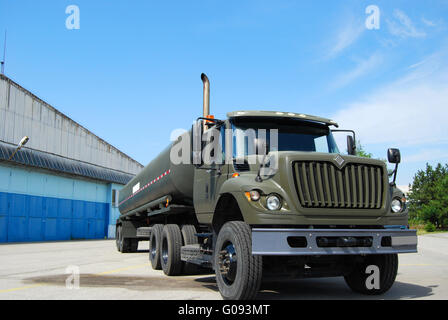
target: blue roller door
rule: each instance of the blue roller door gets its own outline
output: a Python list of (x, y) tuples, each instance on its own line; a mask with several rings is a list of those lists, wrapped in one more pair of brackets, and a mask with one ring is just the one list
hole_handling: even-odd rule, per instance
[(107, 227), (109, 216), (109, 204), (98, 202), (53, 198), (0, 192), (0, 242), (44, 241), (59, 240), (82, 239), (97, 239), (104, 238), (107, 234)]

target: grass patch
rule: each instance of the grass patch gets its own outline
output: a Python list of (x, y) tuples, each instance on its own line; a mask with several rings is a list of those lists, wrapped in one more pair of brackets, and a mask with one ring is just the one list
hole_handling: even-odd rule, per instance
[(428, 229), (427, 224), (420, 222), (419, 223), (413, 222), (415, 223), (410, 223), (410, 229), (418, 230), (417, 231), (417, 235), (421, 235), (439, 233), (448, 232), (448, 230), (444, 229), (437, 228), (433, 231), (427, 231)]

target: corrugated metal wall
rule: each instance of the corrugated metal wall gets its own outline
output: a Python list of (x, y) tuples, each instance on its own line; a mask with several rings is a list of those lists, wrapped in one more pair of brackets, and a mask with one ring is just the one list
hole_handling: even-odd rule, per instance
[(137, 162), (58, 111), (3, 75), (0, 75), (0, 140), (11, 143), (17, 144), (25, 135), (31, 137), (26, 147), (47, 152), (109, 168), (132, 174), (136, 174), (144, 167)]
[(0, 166), (0, 242), (38, 241), (53, 240), (87, 239), (104, 238), (108, 234), (111, 206), (109, 197), (111, 188), (110, 184), (101, 183), (85, 180), (65, 177), (25, 168), (8, 166), (3, 163)]

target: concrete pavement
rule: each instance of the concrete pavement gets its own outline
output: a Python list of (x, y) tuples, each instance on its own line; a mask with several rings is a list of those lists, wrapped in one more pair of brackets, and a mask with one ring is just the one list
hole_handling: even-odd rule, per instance
[[(122, 254), (116, 251), (114, 241), (108, 240), (13, 244), (0, 245), (0, 299), (182, 299), (220, 299), (213, 274), (205, 274), (189, 276), (167, 277), (160, 271), (153, 271), (148, 262), (148, 242), (140, 242), (138, 253)], [(419, 253), (400, 255), (399, 273), (396, 282), (391, 290), (382, 296), (368, 297), (351, 292), (342, 278), (333, 278), (267, 281), (263, 283), (258, 299), (448, 299), (448, 233), (424, 235), (419, 237)], [(74, 267), (80, 270), (80, 289), (66, 289), (66, 281)]]

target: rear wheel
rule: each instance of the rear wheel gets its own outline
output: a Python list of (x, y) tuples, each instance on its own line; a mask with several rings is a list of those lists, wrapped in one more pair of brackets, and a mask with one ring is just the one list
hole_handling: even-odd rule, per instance
[(174, 224), (169, 224), (164, 227), (162, 235), (161, 248), (161, 262), (162, 268), (165, 274), (169, 276), (179, 275), (182, 270), (181, 252), (182, 240), (182, 236), (181, 231), (178, 225)]
[(138, 246), (138, 239), (134, 238), (124, 238), (123, 235), (122, 225), (118, 225), (116, 228), (116, 246), (118, 251), (122, 253), (126, 253), (137, 252)]
[(221, 294), (224, 299), (239, 300), (246, 300), (255, 298), (259, 290), (262, 278), (262, 257), (252, 255), (251, 244), (251, 229), (246, 223), (239, 221), (233, 221), (225, 224), (221, 229), (217, 238), (216, 247), (214, 258), (214, 265), (218, 287)]
[(124, 253), (130, 253), (137, 252), (138, 246), (138, 239), (130, 238), (122, 238), (121, 243), (121, 248), (122, 248), (121, 252)]
[[(395, 280), (398, 269), (398, 258), (397, 254), (385, 254), (381, 255), (368, 255), (362, 262), (358, 262), (350, 273), (344, 277), (347, 284), (353, 291), (368, 295), (376, 295), (383, 294), (391, 288)], [(378, 273), (379, 281), (375, 280), (375, 272)], [(375, 281), (377, 285), (375, 287)]]
[(162, 236), (163, 226), (164, 225), (158, 224), (157, 224), (152, 227), (151, 231), (150, 242), (149, 255), (149, 259), (154, 270), (160, 270), (161, 268), (160, 250), (161, 245), (160, 244)]
[(116, 228), (116, 246), (118, 251), (121, 252), (122, 252), (122, 244), (121, 229), (121, 225), (118, 225)]
[[(198, 243), (198, 239), (196, 235), (197, 231), (194, 225), (183, 225), (181, 231), (183, 242), (183, 246), (187, 245), (196, 244)], [(184, 262), (183, 265), (183, 273), (190, 274), (191, 274), (195, 273), (199, 271), (199, 267), (196, 265), (192, 263)]]

